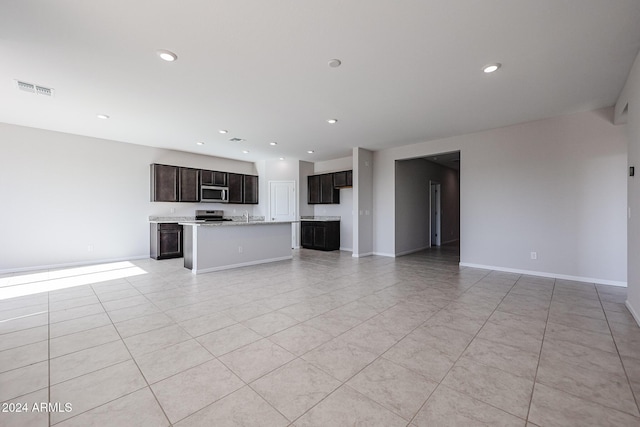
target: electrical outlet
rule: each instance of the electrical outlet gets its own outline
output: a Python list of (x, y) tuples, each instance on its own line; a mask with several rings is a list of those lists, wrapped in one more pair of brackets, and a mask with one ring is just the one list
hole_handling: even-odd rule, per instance
[(533, 260), (537, 260), (537, 252), (531, 252), (530, 255), (531, 259)]
[(175, 208), (171, 207), (173, 208), (170, 208), (170, 213), (173, 214), (175, 213)]
[(87, 247), (87, 251), (89, 252), (93, 252), (94, 248), (93, 245), (88, 245)]
[(238, 248), (238, 253), (243, 253), (243, 248), (244, 247), (240, 246)]

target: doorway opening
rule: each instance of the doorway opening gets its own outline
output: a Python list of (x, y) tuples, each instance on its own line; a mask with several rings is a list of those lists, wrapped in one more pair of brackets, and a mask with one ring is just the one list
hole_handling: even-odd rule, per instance
[(428, 251), (437, 254), (453, 252), (459, 254), (460, 240), (460, 151), (450, 152), (401, 160), (397, 160), (395, 166), (395, 256), (401, 256), (423, 251)]
[(430, 247), (437, 247), (441, 246), (441, 218), (442, 214), (441, 203), (441, 184), (438, 182), (430, 180), (429, 188), (430, 188), (430, 230)]

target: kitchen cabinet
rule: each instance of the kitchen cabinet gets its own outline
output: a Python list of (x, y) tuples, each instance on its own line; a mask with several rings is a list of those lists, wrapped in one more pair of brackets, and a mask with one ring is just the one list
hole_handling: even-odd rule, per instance
[(158, 164), (151, 164), (151, 200), (155, 202), (200, 202), (200, 191), (202, 185), (228, 187), (229, 191), (228, 202), (240, 204), (259, 204), (259, 177), (257, 176), (182, 167)]
[(320, 199), (322, 204), (330, 204), (339, 203), (339, 191), (334, 187), (333, 178), (333, 174), (322, 174), (320, 180), (320, 192), (321, 194)]
[(334, 186), (337, 188), (348, 187), (352, 187), (352, 170), (336, 172), (333, 174)]
[(200, 170), (169, 165), (155, 164), (151, 164), (151, 199), (155, 202), (199, 202), (200, 192)]
[(204, 185), (218, 186), (227, 187), (227, 177), (229, 173), (225, 172), (206, 170), (200, 170), (201, 178), (201, 184)]
[(334, 173), (315, 175), (308, 176), (308, 204), (340, 204), (339, 189), (335, 188), (333, 178)]
[(308, 199), (308, 204), (320, 204), (320, 175), (312, 175), (308, 177), (308, 193), (307, 191)]
[(229, 199), (229, 203), (246, 204), (258, 204), (258, 176), (229, 173), (228, 175)]
[(179, 258), (183, 256), (183, 237), (182, 235), (183, 229), (182, 225), (175, 223), (150, 223), (150, 257), (154, 259), (160, 259)]
[(183, 202), (200, 202), (200, 170), (180, 167), (179, 170), (179, 184), (178, 201)]
[(244, 175), (243, 178), (244, 189), (243, 190), (243, 203), (248, 204), (258, 204), (258, 176), (248, 175)]
[(179, 168), (176, 166), (153, 164), (151, 166), (151, 185), (152, 201), (157, 202), (178, 202), (178, 182), (179, 176), (178, 172)]
[(323, 250), (325, 251), (338, 250), (340, 246), (340, 221), (303, 221), (301, 223), (301, 244), (303, 248)]
[(242, 174), (229, 173), (228, 176), (229, 198), (228, 203), (236, 203), (240, 204), (243, 203), (244, 195), (244, 180)]

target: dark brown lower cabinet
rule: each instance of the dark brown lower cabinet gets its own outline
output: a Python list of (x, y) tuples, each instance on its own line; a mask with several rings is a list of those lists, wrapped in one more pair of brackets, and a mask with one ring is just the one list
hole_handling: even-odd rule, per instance
[(183, 256), (183, 238), (182, 234), (183, 230), (183, 226), (175, 223), (152, 223), (150, 226), (150, 257), (154, 259), (160, 259), (179, 258)]
[(301, 221), (301, 245), (303, 248), (323, 250), (325, 251), (338, 250), (340, 247), (340, 221)]

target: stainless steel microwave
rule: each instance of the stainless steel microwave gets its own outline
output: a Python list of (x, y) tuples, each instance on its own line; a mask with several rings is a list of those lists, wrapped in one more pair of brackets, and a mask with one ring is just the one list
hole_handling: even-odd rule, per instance
[(201, 193), (200, 202), (228, 203), (228, 198), (229, 194), (228, 187), (211, 186), (205, 185), (201, 185)]

